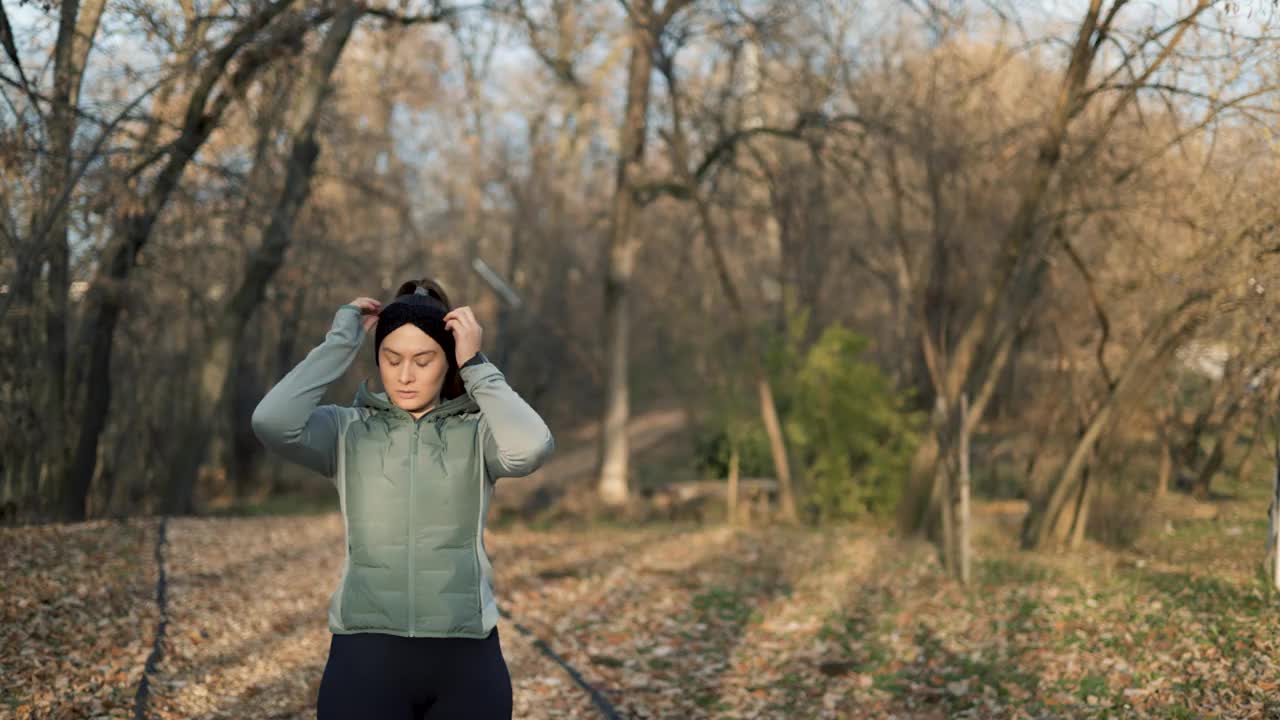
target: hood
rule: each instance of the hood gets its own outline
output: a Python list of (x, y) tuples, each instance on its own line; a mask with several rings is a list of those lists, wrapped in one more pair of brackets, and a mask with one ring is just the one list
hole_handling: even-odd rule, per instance
[[(391, 412), (399, 415), (410, 416), (407, 412), (395, 405), (388, 397), (385, 392), (374, 392), (369, 388), (367, 379), (362, 381), (352, 403), (353, 407), (364, 407), (379, 411)], [(467, 392), (454, 398), (442, 401), (426, 413), (423, 417), (437, 417), (479, 411), (479, 407), (475, 400)]]

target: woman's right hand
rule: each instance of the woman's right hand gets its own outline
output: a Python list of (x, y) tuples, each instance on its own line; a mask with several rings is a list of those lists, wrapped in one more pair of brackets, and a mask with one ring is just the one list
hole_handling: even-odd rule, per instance
[(361, 322), (366, 332), (370, 331), (376, 324), (378, 320), (378, 315), (382, 308), (382, 303), (372, 298), (366, 297), (359, 297), (348, 304), (358, 307), (361, 311)]

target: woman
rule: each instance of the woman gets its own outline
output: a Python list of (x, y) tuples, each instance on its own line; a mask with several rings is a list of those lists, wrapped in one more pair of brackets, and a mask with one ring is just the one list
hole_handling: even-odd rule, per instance
[[(491, 567), (482, 541), (488, 505), (496, 478), (523, 476), (535, 471), (554, 449), (554, 439), (542, 418), (507, 384), (503, 374), (480, 352), (482, 329), (468, 306), (453, 309), (439, 284), (424, 280), (406, 282), (390, 305), (363, 296), (339, 308), (324, 341), (267, 393), (253, 414), (253, 430), (268, 448), (292, 461), (329, 476), (337, 486), (347, 542), (341, 581), (329, 602), (330, 649), (318, 696), (318, 720), (404, 718), (511, 718), (512, 684), (499, 643)], [(319, 404), (326, 387), (342, 376), (355, 358), (365, 335), (374, 327), (374, 352), (384, 392), (373, 392), (363, 382), (351, 407)]]

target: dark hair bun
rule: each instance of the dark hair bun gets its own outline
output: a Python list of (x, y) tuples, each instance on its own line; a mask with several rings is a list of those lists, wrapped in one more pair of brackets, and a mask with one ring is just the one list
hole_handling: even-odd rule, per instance
[(403, 283), (397, 291), (396, 296), (410, 295), (414, 294), (421, 288), (429, 296), (439, 301), (448, 310), (453, 308), (447, 295), (441, 286), (433, 280), (425, 278), (420, 280), (410, 280)]

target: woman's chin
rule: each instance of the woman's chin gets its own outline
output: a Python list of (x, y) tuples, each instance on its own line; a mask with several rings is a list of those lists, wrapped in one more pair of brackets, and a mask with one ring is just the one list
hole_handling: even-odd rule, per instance
[(417, 413), (426, 410), (430, 404), (424, 393), (400, 393), (398, 392), (393, 394), (392, 399), (396, 406), (405, 411), (411, 413)]

